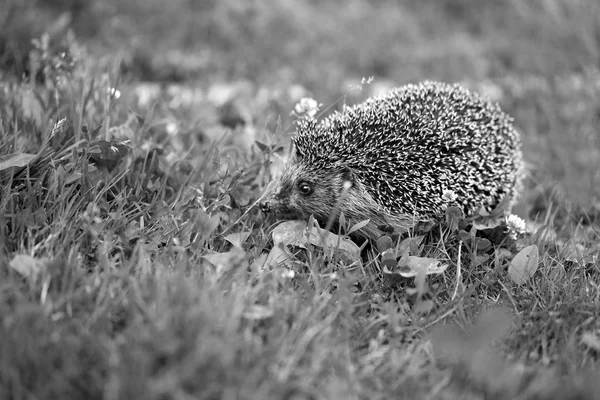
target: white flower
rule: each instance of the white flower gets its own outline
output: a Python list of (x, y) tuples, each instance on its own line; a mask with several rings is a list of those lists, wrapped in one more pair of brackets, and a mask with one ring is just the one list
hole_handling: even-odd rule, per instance
[(114, 88), (110, 88), (109, 92), (111, 96), (115, 99), (119, 99), (121, 97), (121, 93), (118, 89)]
[(313, 118), (318, 112), (321, 105), (317, 101), (312, 98), (304, 97), (295, 105), (294, 110), (296, 114), (300, 115), (304, 115)]
[(442, 195), (442, 199), (446, 202), (455, 202), (458, 197), (458, 196), (454, 191), (450, 190), (444, 190), (443, 194)]
[(368, 77), (362, 77), (361, 81), (361, 85), (367, 84), (371, 84), (374, 80), (375, 79), (374, 76), (370, 76)]
[(168, 122), (165, 127), (166, 132), (171, 136), (177, 134), (179, 130), (177, 124), (173, 122)]
[(514, 239), (516, 239), (517, 235), (522, 234), (526, 232), (526, 225), (525, 221), (521, 218), (514, 214), (512, 214), (506, 218), (507, 226), (509, 230), (509, 236)]
[(281, 277), (284, 278), (288, 279), (292, 279), (295, 277), (295, 273), (293, 270), (289, 269), (285, 269), (281, 271)]

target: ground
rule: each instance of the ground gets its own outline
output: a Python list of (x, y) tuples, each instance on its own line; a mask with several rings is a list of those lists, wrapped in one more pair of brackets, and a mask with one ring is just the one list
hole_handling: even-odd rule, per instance
[[(39, 1), (2, 0), (0, 22), (0, 399), (342, 399), (424, 398), (431, 399), (599, 399), (600, 291), (600, 4), (596, 0), (392, 1), (345, 0), (248, 2), (172, 0)], [(423, 246), (410, 245), (413, 255), (437, 259), (449, 266), (443, 274), (405, 278), (390, 272), (378, 251), (388, 247), (381, 241), (363, 253), (362, 263), (351, 263), (315, 246), (278, 265), (265, 265), (266, 254), (272, 251), (272, 223), (254, 206), (289, 151), (294, 105), (303, 97), (315, 98), (325, 113), (395, 86), (426, 79), (460, 82), (499, 102), (521, 132), (528, 173), (522, 198), (512, 211), (527, 222), (528, 231), (511, 238), (501, 230), (465, 233), (446, 226), (441, 236)], [(518, 261), (523, 248), (536, 250), (535, 263)], [(520, 281), (514, 277), (514, 266), (528, 267), (533, 274)]]

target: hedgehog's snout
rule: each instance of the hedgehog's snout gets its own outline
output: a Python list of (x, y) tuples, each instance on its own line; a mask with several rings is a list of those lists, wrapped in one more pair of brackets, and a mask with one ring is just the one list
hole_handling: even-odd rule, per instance
[(277, 186), (272, 189), (267, 191), (267, 192), (258, 203), (258, 206), (261, 211), (266, 214), (269, 213), (277, 215), (288, 215), (291, 211), (289, 205), (290, 200), (287, 193), (281, 191), (280, 187)]
[(273, 205), (274, 196), (277, 191), (278, 185), (277, 181), (270, 182), (258, 204), (259, 209), (264, 213), (268, 213), (273, 211), (274, 206)]
[(262, 197), (258, 203), (258, 206), (261, 211), (265, 213), (270, 213), (279, 214), (284, 204), (287, 203), (287, 192), (282, 189), (281, 179), (277, 179), (269, 183)]
[(278, 200), (277, 198), (279, 191), (278, 187), (275, 185), (271, 185), (267, 189), (266, 193), (263, 197), (258, 204), (260, 210), (265, 213), (271, 213), (276, 211), (278, 205), (277, 204)]
[(271, 211), (272, 207), (270, 202), (266, 199), (263, 200), (259, 202), (259, 207), (261, 211), (265, 213), (269, 213)]

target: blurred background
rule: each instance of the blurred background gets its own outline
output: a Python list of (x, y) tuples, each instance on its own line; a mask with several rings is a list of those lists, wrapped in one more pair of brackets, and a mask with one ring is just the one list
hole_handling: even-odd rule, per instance
[[(69, 56), (85, 58), (90, 66), (110, 70), (109, 80), (119, 90), (123, 121), (128, 110), (144, 114), (157, 98), (168, 99), (158, 111), (166, 134), (176, 131), (210, 138), (223, 128), (252, 127), (238, 134), (247, 144), (257, 140), (269, 142), (289, 133), (290, 112), (301, 97), (309, 96), (333, 109), (408, 82), (430, 79), (460, 82), (491, 97), (515, 118), (515, 124), (522, 133), (527, 161), (531, 169), (527, 212), (534, 214), (549, 192), (592, 210), (600, 210), (600, 2), (596, 0), (380, 0), (274, 1), (195, 0), (0, 0), (0, 77), (4, 83), (32, 76), (32, 54), (44, 47), (59, 58)], [(362, 78), (374, 77), (373, 82), (358, 89)]]

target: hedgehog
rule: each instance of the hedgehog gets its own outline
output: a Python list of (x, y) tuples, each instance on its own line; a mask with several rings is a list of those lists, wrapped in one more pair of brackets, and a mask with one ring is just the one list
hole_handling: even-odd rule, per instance
[(426, 80), (392, 89), (388, 94), (369, 98), (361, 104), (344, 107), (318, 122), (315, 118), (301, 118), (296, 121), (296, 135), (292, 138), (293, 151), (280, 177), (270, 185), (259, 203), (260, 209), (284, 219), (308, 219), (311, 214), (322, 225), (337, 229), (337, 222), (342, 211), (349, 227), (364, 220), (370, 221), (356, 233), (354, 237), (375, 239), (391, 231), (404, 233), (424, 221), (440, 222), (449, 205), (458, 206), (468, 217), (483, 209), (490, 212), (502, 202), (508, 211), (518, 198), (524, 173), (520, 137), (513, 125), (513, 119), (501, 110), (498, 104), (460, 85)]

